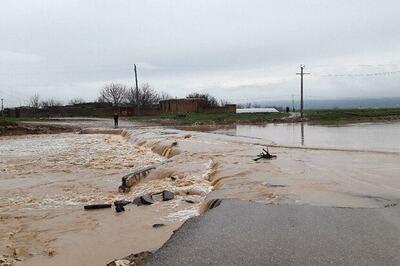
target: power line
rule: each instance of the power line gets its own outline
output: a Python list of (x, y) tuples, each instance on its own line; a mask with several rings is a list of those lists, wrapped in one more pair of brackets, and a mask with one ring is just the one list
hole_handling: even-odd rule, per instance
[(294, 96), (300, 96), (297, 94), (284, 94), (286, 95), (281, 94), (283, 95), (267, 96), (262, 96), (251, 98), (234, 98), (235, 101), (253, 101), (264, 100), (275, 99), (280, 98), (280, 99), (289, 97)]
[(375, 72), (376, 73), (359, 73), (351, 74), (353, 73), (341, 74), (330, 74), (314, 75), (312, 76), (325, 77), (363, 77), (376, 76), (389, 75), (400, 74), (400, 70), (396, 70), (396, 71)]

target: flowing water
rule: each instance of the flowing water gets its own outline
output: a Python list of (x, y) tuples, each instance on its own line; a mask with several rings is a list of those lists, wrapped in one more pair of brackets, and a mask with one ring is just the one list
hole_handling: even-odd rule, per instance
[(306, 123), (272, 124), (260, 125), (236, 125), (235, 127), (227, 129), (219, 129), (213, 132), (237, 136), (242, 136), (254, 138), (258, 138), (272, 141), (277, 144), (284, 145), (305, 146), (327, 148), (352, 149), (369, 150), (397, 151), (400, 152), (400, 122), (394, 123), (364, 123), (333, 126), (314, 125)]
[[(95, 265), (104, 264), (115, 258), (126, 256), (135, 251), (152, 250), (159, 247), (184, 220), (199, 214), (199, 205), (212, 188), (206, 179), (212, 172), (213, 163), (207, 158), (185, 163), (186, 170), (176, 164), (167, 163), (152, 173), (138, 184), (128, 193), (118, 193), (118, 187), (121, 183), (121, 177), (138, 168), (167, 162), (167, 158), (179, 153), (171, 151), (176, 137), (160, 135), (148, 142), (130, 138), (131, 132), (106, 129), (92, 129), (90, 134), (79, 134), (69, 133), (49, 135), (31, 135), (12, 137), (0, 137), (0, 261), (5, 259), (12, 264), (31, 265)], [(95, 203), (111, 203), (116, 200), (130, 200), (148, 193), (156, 193), (165, 190), (171, 191), (176, 195), (173, 200), (165, 202), (156, 202), (151, 208), (128, 206), (126, 212), (118, 214), (111, 210), (84, 212), (83, 205)], [(151, 227), (156, 223), (164, 223), (164, 227), (156, 230)], [(72, 246), (70, 242), (78, 242)], [(184, 201), (189, 199), (191, 204)]]
[[(359, 124), (336, 127), (329, 127), (304, 124), (280, 124), (261, 126), (239, 125), (233, 128), (213, 131), (218, 134), (183, 131), (158, 127), (132, 128), (116, 134), (108, 129), (89, 129), (87, 134), (68, 134), (10, 137), (0, 138), (0, 253), (18, 265), (101, 265), (115, 258), (120, 258), (132, 253), (159, 248), (183, 221), (205, 210), (216, 199), (232, 198), (267, 203), (307, 204), (325, 206), (378, 208), (398, 204), (400, 200), (400, 155), (398, 139), (400, 131), (400, 123), (387, 124)], [(132, 200), (135, 196), (162, 191), (166, 189), (176, 194), (174, 200), (156, 203), (145, 207), (129, 206), (124, 213), (119, 214), (111, 210), (84, 212), (82, 206), (89, 203), (102, 203), (122, 199)], [(160, 163), (165, 163), (153, 170), (126, 194), (118, 193), (121, 177), (137, 168)], [(270, 151), (278, 156), (276, 160), (253, 160), (262, 149), (272, 144)], [(167, 225), (157, 229), (151, 227), (157, 222)], [(389, 152), (371, 153), (370, 149)]]

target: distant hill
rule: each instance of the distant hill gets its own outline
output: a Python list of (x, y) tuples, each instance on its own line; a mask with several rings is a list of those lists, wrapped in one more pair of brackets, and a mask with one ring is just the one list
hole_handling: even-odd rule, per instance
[[(320, 100), (305, 100), (304, 105), (305, 109), (321, 109), (344, 108), (387, 108), (400, 107), (400, 97), (393, 98), (372, 98), (356, 99), (352, 98), (346, 99)], [(281, 101), (258, 101), (252, 103), (263, 107), (268, 106), (285, 107), (287, 106), (292, 107), (292, 100), (283, 100)], [(295, 108), (299, 110), (299, 103), (295, 101)]]

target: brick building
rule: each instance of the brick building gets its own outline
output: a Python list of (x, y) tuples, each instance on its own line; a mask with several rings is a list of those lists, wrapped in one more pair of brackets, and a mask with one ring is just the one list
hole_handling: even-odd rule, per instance
[(224, 106), (214, 106), (216, 107), (206, 105), (205, 99), (199, 98), (184, 98), (182, 99), (171, 99), (160, 101), (160, 111), (163, 113), (236, 113), (236, 104), (228, 104)]
[(8, 116), (19, 117), (111, 117), (115, 112), (123, 116), (146, 115), (158, 115), (164, 113), (236, 113), (236, 104), (230, 104), (223, 106), (218, 106), (214, 107), (206, 106), (204, 99), (189, 98), (187, 99), (172, 99), (160, 101), (159, 104), (140, 108), (138, 113), (136, 106), (128, 105), (120, 106), (116, 107), (109, 103), (86, 103), (62, 106), (55, 106), (40, 108), (22, 107), (10, 109), (5, 109), (4, 115)]
[(198, 99), (194, 98), (188, 99), (184, 98), (186, 99), (171, 99), (160, 101), (160, 109), (162, 113), (195, 113), (200, 112), (200, 111), (204, 106), (205, 108), (205, 99)]

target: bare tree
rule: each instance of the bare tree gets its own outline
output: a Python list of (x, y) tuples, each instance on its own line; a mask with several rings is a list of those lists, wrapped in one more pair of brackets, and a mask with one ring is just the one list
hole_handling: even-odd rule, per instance
[(141, 88), (141, 94), (139, 100), (139, 104), (142, 106), (151, 106), (151, 105), (159, 103), (160, 99), (160, 97), (158, 93), (153, 89), (151, 88), (149, 84), (145, 83), (147, 84), (143, 84)]
[(230, 102), (226, 100), (222, 99), (220, 99), (220, 103), (219, 101), (220, 106), (224, 106), (230, 104)]
[[(128, 103), (132, 105), (136, 105), (138, 100), (137, 97), (139, 93), (140, 95), (140, 88), (138, 93), (136, 92), (136, 88), (130, 87), (127, 91), (126, 95), (126, 99)], [(140, 96), (139, 97), (140, 99)]]
[(122, 104), (125, 100), (127, 96), (128, 90), (126, 86), (122, 84), (116, 83), (110, 83), (105, 86), (105, 87), (101, 89), (99, 98), (98, 99), (99, 102), (104, 102), (111, 103), (116, 106), (118, 106)]
[(71, 99), (69, 102), (69, 105), (81, 104), (87, 102), (83, 99), (78, 97), (78, 98)]
[(237, 104), (237, 108), (240, 109), (251, 108), (252, 105), (251, 102), (249, 102), (245, 103)]
[(40, 106), (43, 107), (48, 107), (61, 106), (63, 105), (62, 102), (51, 98), (50, 99), (44, 100), (40, 102)]
[(162, 97), (171, 97), (165, 93), (160, 94), (150, 87), (150, 85), (146, 83), (142, 85), (139, 89), (138, 94), (138, 100), (137, 97), (136, 89), (131, 87), (128, 91), (127, 96), (127, 100), (130, 104), (135, 105), (139, 104), (140, 107), (149, 106), (156, 104), (158, 104)]
[(188, 95), (187, 94), (187, 98), (193, 98), (204, 99), (205, 101), (205, 105), (208, 106), (214, 107), (219, 106), (217, 98), (214, 97), (207, 93), (199, 93), (195, 92)]
[(129, 104), (134, 105), (136, 106), (138, 94), (136, 88), (132, 87), (129, 87), (129, 88), (126, 95), (126, 99)]
[(160, 100), (166, 100), (174, 98), (169, 94), (166, 92), (162, 91), (160, 94)]
[(35, 93), (34, 95), (30, 97), (29, 102), (29, 106), (33, 108), (39, 108), (40, 106), (40, 98), (38, 93)]

